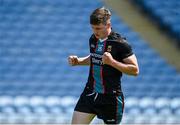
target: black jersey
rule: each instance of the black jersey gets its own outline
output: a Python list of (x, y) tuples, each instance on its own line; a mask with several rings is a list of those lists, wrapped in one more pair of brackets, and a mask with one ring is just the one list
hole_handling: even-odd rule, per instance
[(88, 80), (86, 86), (86, 88), (99, 93), (107, 94), (111, 94), (115, 93), (119, 94), (122, 93), (121, 86), (121, 82), (122, 72), (116, 69), (111, 66), (104, 64), (102, 64), (102, 56), (104, 52), (108, 52), (111, 53), (112, 57), (116, 60), (120, 62), (123, 62), (123, 59), (133, 55), (133, 53), (131, 47), (124, 38), (122, 38), (119, 34), (112, 31), (106, 40), (102, 41), (96, 38), (94, 34), (90, 37), (89, 41), (90, 53), (90, 67)]

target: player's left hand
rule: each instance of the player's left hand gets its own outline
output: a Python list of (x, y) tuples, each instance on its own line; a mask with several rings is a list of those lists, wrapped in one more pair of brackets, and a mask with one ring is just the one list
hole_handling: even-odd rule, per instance
[(106, 52), (105, 52), (102, 57), (102, 60), (103, 64), (111, 65), (113, 60), (113, 58), (111, 54), (112, 53)]

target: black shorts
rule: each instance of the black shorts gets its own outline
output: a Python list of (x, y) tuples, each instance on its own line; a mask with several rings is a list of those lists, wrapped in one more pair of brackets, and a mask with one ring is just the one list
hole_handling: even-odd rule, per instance
[(85, 91), (81, 94), (80, 99), (79, 99), (75, 108), (75, 112), (76, 111), (87, 113), (96, 114), (98, 118), (102, 119), (106, 124), (118, 124), (121, 122), (124, 108), (124, 99), (123, 94), (119, 95), (107, 94), (102, 94), (94, 92), (89, 92), (91, 91), (83, 90)]

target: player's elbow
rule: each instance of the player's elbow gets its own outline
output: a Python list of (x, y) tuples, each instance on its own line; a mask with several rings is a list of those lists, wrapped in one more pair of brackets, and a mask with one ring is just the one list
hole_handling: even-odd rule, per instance
[(136, 72), (132, 75), (134, 76), (138, 76), (139, 72)]
[(138, 67), (135, 67), (131, 68), (131, 69), (128, 74), (134, 76), (138, 76), (139, 72), (139, 68)]
[(136, 71), (126, 72), (126, 74), (133, 76), (138, 76), (139, 72), (138, 70)]
[(139, 72), (139, 68), (135, 68), (133, 74), (133, 76), (138, 76)]
[(125, 73), (132, 76), (137, 76), (139, 73), (139, 68), (135, 66), (132, 66), (130, 67), (125, 70), (124, 69), (124, 73)]

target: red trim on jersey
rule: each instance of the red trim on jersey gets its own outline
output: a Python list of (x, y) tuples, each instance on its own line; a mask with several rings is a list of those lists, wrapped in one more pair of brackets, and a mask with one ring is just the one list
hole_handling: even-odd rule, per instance
[(94, 73), (94, 67), (93, 69), (94, 65), (92, 63), (92, 72), (93, 84), (93, 90), (95, 88), (95, 84)]
[[(103, 77), (103, 64), (101, 67), (101, 80), (103, 87), (103, 93), (106, 93), (106, 88)], [(105, 39), (104, 44), (103, 52), (105, 52), (106, 45), (106, 41)]]
[[(92, 62), (91, 66), (92, 64), (92, 71), (93, 83), (93, 90), (95, 87), (95, 83), (96, 85), (94, 77), (94, 66)], [(95, 52), (98, 46), (98, 42), (97, 44), (98, 40), (97, 38), (96, 40), (96, 44), (94, 49), (94, 53)]]

